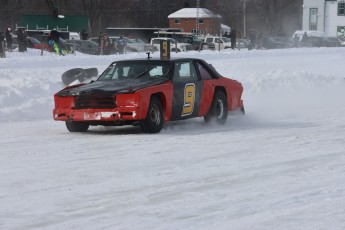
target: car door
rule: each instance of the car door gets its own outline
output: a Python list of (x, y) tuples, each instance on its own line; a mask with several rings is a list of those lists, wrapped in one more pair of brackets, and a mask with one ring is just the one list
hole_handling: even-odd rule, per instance
[(175, 62), (174, 65), (173, 77), (172, 81), (173, 85), (173, 90), (172, 113), (171, 120), (178, 120), (190, 118), (198, 116), (200, 107), (200, 103), (202, 94), (203, 86), (203, 82), (200, 80), (192, 60), (188, 60), (184, 61)]
[(82, 52), (87, 54), (89, 50), (88, 43), (86, 41), (80, 40), (79, 43), (80, 41), (80, 45)]

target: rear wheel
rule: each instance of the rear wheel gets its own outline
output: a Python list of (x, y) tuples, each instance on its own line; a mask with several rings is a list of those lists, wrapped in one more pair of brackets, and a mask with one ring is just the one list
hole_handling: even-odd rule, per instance
[(145, 120), (140, 121), (140, 125), (144, 132), (149, 133), (159, 133), (161, 130), (163, 126), (164, 121), (163, 114), (163, 110), (162, 105), (160, 101), (157, 97), (152, 97), (150, 103), (147, 114)]
[(70, 120), (65, 122), (66, 124), (66, 126), (69, 132), (86, 132), (88, 130), (89, 126), (89, 124), (81, 122), (71, 121)]
[(225, 124), (227, 119), (228, 113), (228, 105), (226, 96), (224, 92), (219, 90), (217, 91), (216, 91), (212, 102), (211, 107), (207, 114), (204, 117), (205, 122), (207, 123), (211, 122), (215, 122), (218, 124)]

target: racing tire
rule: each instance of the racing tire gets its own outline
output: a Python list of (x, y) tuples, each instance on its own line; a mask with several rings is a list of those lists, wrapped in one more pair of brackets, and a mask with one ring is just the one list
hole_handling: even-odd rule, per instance
[(228, 107), (227, 98), (224, 92), (219, 90), (218, 89), (215, 93), (210, 109), (206, 115), (204, 117), (205, 122), (207, 123), (214, 122), (221, 125), (226, 123), (228, 114)]
[(69, 121), (71, 120), (65, 122), (66, 126), (69, 132), (86, 132), (88, 130), (89, 126), (89, 124), (83, 122)]
[(163, 113), (163, 109), (162, 105), (160, 101), (157, 97), (152, 97), (150, 101), (150, 103), (146, 117), (147, 118), (139, 122), (142, 129), (145, 133), (151, 133), (149, 134), (155, 133), (159, 133), (163, 127), (164, 119)]

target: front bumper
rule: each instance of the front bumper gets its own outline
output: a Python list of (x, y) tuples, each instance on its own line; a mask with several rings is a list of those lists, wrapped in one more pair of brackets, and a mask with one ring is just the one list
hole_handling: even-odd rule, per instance
[(68, 108), (55, 108), (53, 111), (53, 116), (54, 120), (61, 121), (73, 120), (74, 121), (111, 121), (115, 122), (128, 121), (134, 121), (142, 119), (139, 115), (140, 113), (139, 107), (133, 107), (118, 107), (114, 109), (81, 109), (75, 110)]

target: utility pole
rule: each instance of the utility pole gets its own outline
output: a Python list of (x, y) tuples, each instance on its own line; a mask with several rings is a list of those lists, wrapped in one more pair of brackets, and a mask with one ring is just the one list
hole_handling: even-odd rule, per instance
[(246, 37), (246, 0), (243, 0), (243, 37)]
[(196, 34), (198, 37), (199, 33), (200, 27), (199, 21), (200, 7), (200, 0), (196, 0)]

